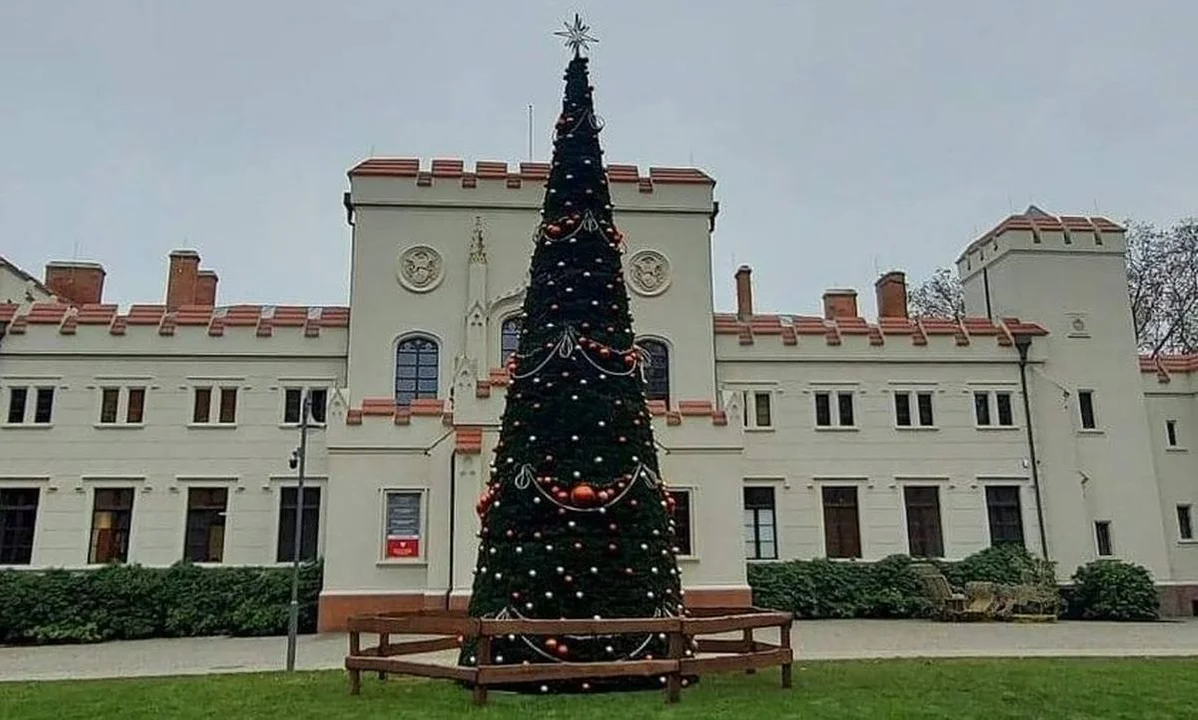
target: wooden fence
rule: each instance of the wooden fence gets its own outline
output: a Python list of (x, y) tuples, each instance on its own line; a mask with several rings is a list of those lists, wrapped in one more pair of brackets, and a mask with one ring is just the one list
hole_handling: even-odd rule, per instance
[[(791, 645), (792, 614), (755, 608), (695, 608), (685, 618), (528, 620), (512, 619), (497, 620), (470, 618), (459, 612), (437, 611), (356, 616), (349, 619), (349, 652), (345, 660), (352, 695), (361, 692), (361, 672), (376, 672), (381, 680), (391, 673), (457, 680), (472, 685), (474, 704), (486, 704), (489, 687), (523, 683), (635, 676), (660, 676), (666, 678), (665, 691), (669, 703), (679, 701), (684, 677), (731, 671), (754, 672), (757, 668), (781, 666), (782, 688), (791, 688), (793, 653)], [(668, 639), (668, 657), (658, 659), (497, 665), (491, 661), (491, 644), (494, 637), (516, 634), (535, 636), (649, 634), (665, 634)], [(403, 658), (413, 655), (458, 649), (467, 639), (477, 639), (477, 667)], [(754, 639), (756, 628), (779, 627), (780, 644), (773, 644)], [(377, 645), (363, 647), (362, 634), (379, 636)], [(740, 632), (739, 640), (702, 637)], [(394, 642), (393, 638), (406, 635), (435, 636)]]

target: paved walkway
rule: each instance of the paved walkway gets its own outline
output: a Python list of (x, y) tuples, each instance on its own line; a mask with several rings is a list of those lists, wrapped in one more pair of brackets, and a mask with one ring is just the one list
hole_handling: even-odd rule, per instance
[[(907, 657), (1150, 656), (1198, 656), (1198, 620), (1152, 623), (1061, 622), (1054, 624), (953, 624), (919, 621), (826, 620), (801, 622), (796, 624), (797, 658), (814, 660)], [(273, 638), (203, 638), (130, 641), (80, 646), (0, 647), (0, 681), (126, 677), (282, 670), (287, 639)], [(296, 665), (301, 669), (330, 669), (342, 667), (348, 639), (340, 633), (300, 637)], [(438, 659), (453, 662), (454, 653), (440, 653)], [(770, 632), (762, 631), (761, 639), (770, 640)]]

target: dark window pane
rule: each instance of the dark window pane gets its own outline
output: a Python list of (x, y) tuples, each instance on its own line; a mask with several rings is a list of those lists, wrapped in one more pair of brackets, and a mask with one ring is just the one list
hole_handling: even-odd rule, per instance
[(38, 488), (1, 488), (0, 493), (0, 565), (27, 565), (31, 562), (40, 493)]
[(999, 392), (995, 394), (998, 424), (1001, 426), (1009, 427), (1014, 425), (1012, 407), (1012, 395), (1008, 392)]
[(133, 488), (97, 488), (95, 492), (91, 540), (89, 551), (89, 563), (98, 564), (128, 561), (128, 555), (134, 492)]
[(219, 422), (223, 424), (232, 424), (236, 422), (237, 397), (237, 388), (225, 387), (227, 388), (221, 388), (220, 395)]
[(830, 394), (825, 392), (815, 393), (815, 403), (816, 425), (824, 427), (831, 425)]
[(746, 556), (750, 559), (777, 559), (777, 540), (775, 530), (774, 488), (770, 487), (743, 487), (743, 502), (745, 509), (745, 518), (744, 527)]
[(838, 393), (838, 401), (839, 423), (842, 426), (854, 426), (854, 418), (853, 394), (849, 392)]
[(901, 427), (910, 426), (912, 422), (910, 402), (910, 397), (908, 393), (896, 393), (894, 397), (895, 407), (896, 425)]
[(743, 500), (746, 508), (763, 508), (774, 509), (774, 492), (772, 487), (759, 487), (745, 487), (743, 491)]
[(34, 422), (38, 424), (47, 424), (51, 422), (54, 397), (54, 388), (48, 387), (37, 388), (35, 411)]
[(298, 388), (289, 388), (285, 389), (284, 416), (283, 422), (287, 423), (299, 423), (301, 413), (302, 389)]
[(830, 558), (861, 558), (861, 548), (856, 487), (823, 487), (822, 491), (825, 531), (826, 555)]
[(126, 417), (126, 422), (132, 424), (141, 424), (144, 420), (145, 392), (145, 388), (137, 387), (132, 387), (128, 389)]
[(1175, 447), (1178, 445), (1176, 421), (1172, 420), (1167, 420), (1166, 425), (1167, 444), (1171, 447)]
[(192, 562), (222, 562), (223, 556), (227, 501), (227, 488), (189, 488), (185, 558)]
[(934, 421), (932, 399), (931, 393), (917, 393), (917, 405), (919, 421), (920, 426), (929, 427), (934, 425)]
[(1084, 429), (1094, 429), (1096, 425), (1094, 402), (1092, 391), (1085, 390), (1078, 392), (1079, 407), (1081, 418), (1081, 424)]
[(1015, 486), (987, 486), (986, 491), (986, 499), (992, 546), (1004, 543), (1024, 544), (1024, 540), (1019, 487)]
[(772, 423), (771, 395), (767, 392), (759, 392), (755, 394), (755, 423), (757, 427), (770, 427)]
[(10, 388), (8, 413), (7, 420), (8, 423), (23, 423), (25, 415), (28, 395), (28, 389), (23, 387)]
[(944, 553), (938, 488), (934, 486), (906, 486), (904, 490), (909, 542), (909, 552), (912, 557), (942, 557)]
[(669, 353), (665, 344), (660, 341), (645, 338), (637, 343), (644, 352), (643, 358), (645, 364), (646, 398), (651, 401), (662, 401), (669, 405), (670, 399)]
[(437, 343), (425, 338), (409, 338), (399, 343), (396, 352), (396, 376), (395, 395), (397, 404), (409, 404), (415, 399), (436, 397), (438, 389), (439, 353)]
[(193, 418), (193, 423), (208, 423), (210, 419), (210, 415), (212, 395), (212, 389), (209, 387), (197, 387), (194, 391)]
[(119, 388), (102, 388), (101, 399), (100, 423), (105, 424), (111, 424), (116, 422), (117, 418), (120, 393)]
[(974, 392), (974, 403), (976, 424), (980, 426), (989, 426), (991, 422), (989, 397), (989, 393), (985, 392)]
[(1177, 513), (1179, 532), (1179, 537), (1184, 540), (1190, 540), (1194, 539), (1192, 521), (1191, 506), (1187, 505), (1180, 505), (1176, 507)]
[(1110, 521), (1097, 521), (1095, 525), (1097, 552), (1098, 556), (1107, 557), (1114, 555), (1111, 533)]
[(517, 317), (510, 317), (503, 321), (501, 327), (501, 364), (505, 365), (512, 354), (518, 351), (519, 347), (520, 335), (522, 327), (522, 320)]
[(310, 402), (310, 417), (312, 421), (322, 424), (326, 422), (327, 396), (327, 389), (323, 388), (315, 388), (309, 390)]
[[(303, 495), (300, 560), (308, 563), (317, 559), (318, 547), (321, 498), (321, 489), (317, 487), (305, 487)], [(277, 545), (277, 562), (290, 562), (294, 560), (294, 542), (297, 487), (283, 487), (280, 493), (280, 515)]]
[(675, 524), (675, 544), (679, 555), (688, 556), (693, 554), (691, 543), (691, 514), (690, 510), (691, 496), (690, 492), (685, 490), (673, 490), (669, 491), (675, 502), (675, 507), (673, 515), (673, 520)]

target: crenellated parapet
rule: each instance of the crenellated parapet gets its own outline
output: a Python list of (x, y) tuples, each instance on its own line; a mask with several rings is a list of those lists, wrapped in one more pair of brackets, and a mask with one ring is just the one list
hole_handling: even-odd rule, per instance
[(113, 304), (94, 304), (77, 307), (56, 303), (34, 303), (26, 309), (10, 304), (0, 305), (0, 322), (9, 322), (8, 333), (17, 335), (44, 330), (56, 331), (60, 335), (76, 335), (82, 327), (97, 327), (114, 336), (133, 336), (142, 331), (169, 338), (190, 327), (202, 330), (210, 337), (223, 337), (227, 330), (245, 329), (252, 330), (255, 337), (272, 337), (276, 330), (300, 329), (305, 337), (319, 337), (323, 328), (348, 328), (350, 308), (338, 306), (280, 306), (240, 305), (219, 307), (203, 306), (184, 306), (169, 312), (164, 305), (133, 304), (124, 314)]
[(951, 339), (954, 347), (968, 347), (982, 341), (990, 342), (1000, 347), (1012, 347), (1015, 335), (1043, 336), (1048, 334), (1047, 330), (1038, 324), (1021, 321), (1017, 318), (1003, 318), (996, 322), (985, 318), (968, 317), (959, 319), (941, 318), (882, 317), (874, 324), (861, 317), (835, 317), (830, 319), (808, 316), (776, 314), (756, 314), (746, 317), (733, 313), (716, 313), (714, 317), (714, 331), (716, 335), (736, 335), (740, 345), (753, 345), (762, 337), (777, 338), (782, 346), (799, 346), (804, 338), (821, 339), (825, 346), (843, 346), (847, 338), (858, 337), (868, 340), (868, 346), (881, 347), (891, 342), (900, 342), (917, 347), (927, 347), (934, 343), (938, 346), (937, 338)]

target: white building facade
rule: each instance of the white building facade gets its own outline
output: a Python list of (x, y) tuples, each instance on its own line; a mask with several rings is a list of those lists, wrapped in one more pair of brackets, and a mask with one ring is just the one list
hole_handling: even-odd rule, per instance
[[(172, 253), (164, 303), (120, 308), (102, 303), (104, 268), (90, 263), (50, 263), (43, 283), (1, 263), (0, 333), (0, 568), (90, 567), (108, 562), (270, 565), (292, 557), (295, 514), (303, 515), (302, 556), (326, 562), (319, 626), (332, 631), (356, 612), (464, 606), (471, 586), (478, 524), (474, 503), (484, 484), (504, 402), (505, 355), (512, 351), (547, 165), (375, 158), (353, 168), (345, 204), (353, 235), (349, 307), (273, 307), (217, 304), (217, 277), (192, 250)], [(1034, 209), (1009, 218), (968, 247), (958, 262), (970, 318), (909, 320), (903, 274), (890, 272), (877, 282), (878, 318), (864, 320), (852, 290), (828, 290), (822, 317), (754, 313), (749, 268), (737, 271), (737, 312), (714, 312), (710, 252), (717, 211), (712, 178), (694, 169), (608, 167), (639, 342), (655, 361), (646, 373), (663, 473), (680, 504), (684, 582), (690, 604), (747, 604), (746, 562), (815, 557), (871, 561), (896, 553), (956, 560), (998, 542), (1018, 542), (1057, 561), (1063, 580), (1080, 564), (1108, 555), (1146, 565), (1161, 586), (1164, 611), (1191, 615), (1198, 600), (1198, 549), (1190, 510), (1198, 497), (1198, 465), (1188, 448), (1198, 443), (1198, 357), (1138, 359), (1125, 295), (1123, 230), (1104, 218), (1055, 217)], [(297, 445), (301, 397), (307, 392), (314, 406), (303, 497), (288, 459)]]

